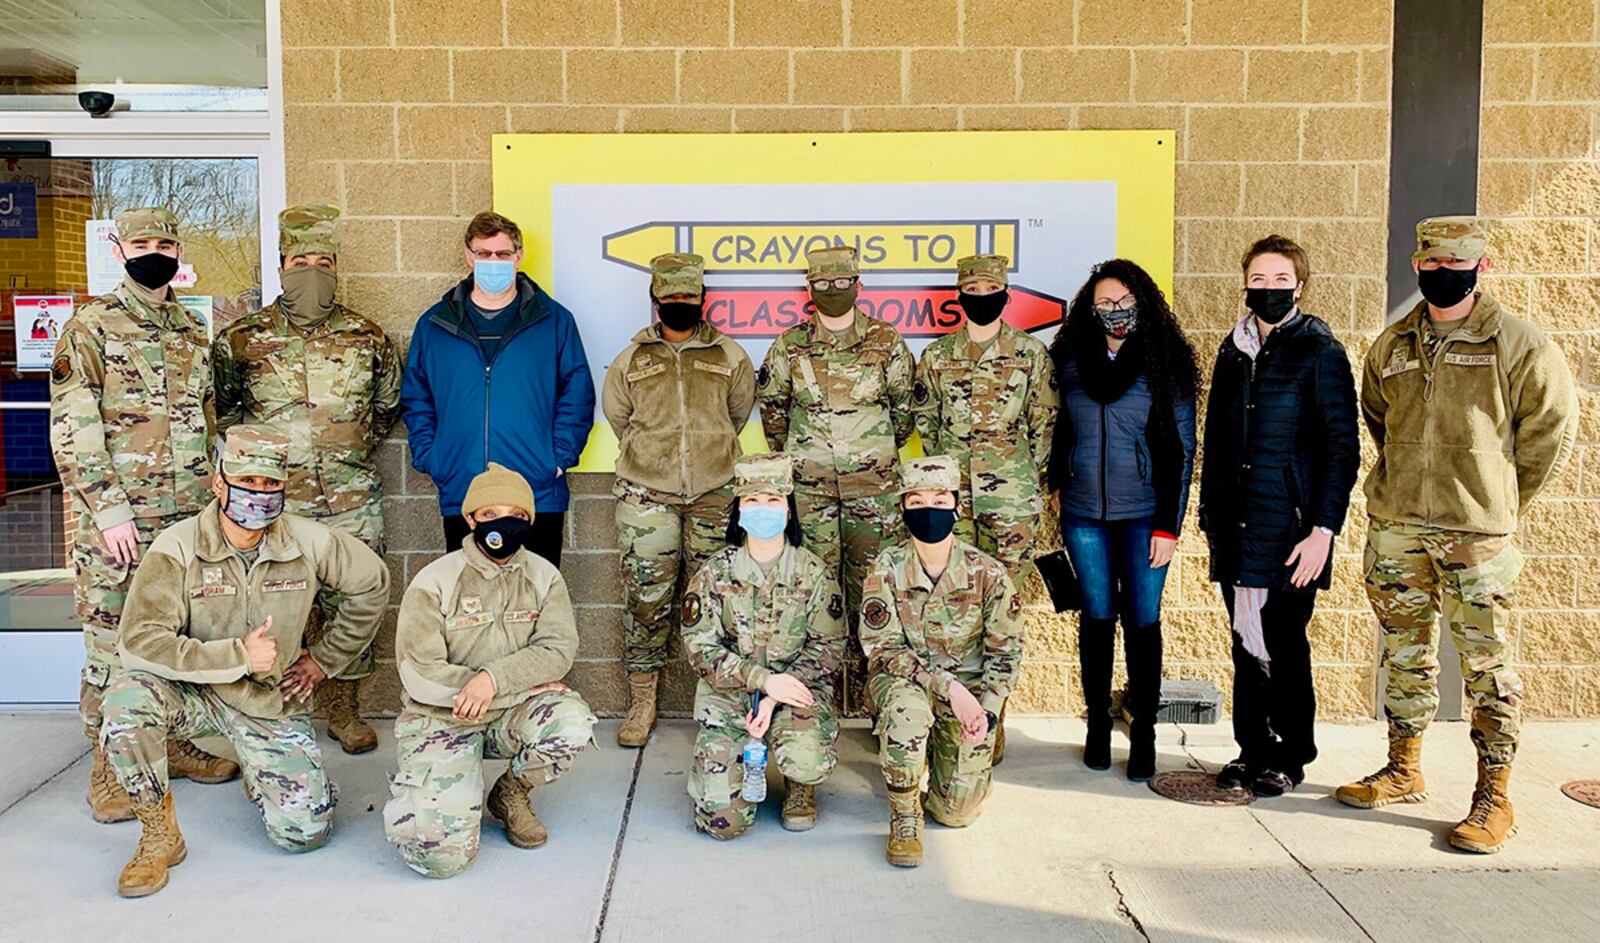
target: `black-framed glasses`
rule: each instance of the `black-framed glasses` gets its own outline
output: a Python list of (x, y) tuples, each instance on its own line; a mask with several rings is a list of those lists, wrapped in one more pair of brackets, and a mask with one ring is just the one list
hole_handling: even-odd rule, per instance
[(810, 288), (817, 291), (838, 290), (847, 289), (857, 282), (857, 277), (839, 277), (831, 279), (816, 279), (809, 282)]
[(1104, 303), (1094, 305), (1093, 310), (1097, 315), (1110, 316), (1127, 313), (1136, 309), (1136, 299), (1130, 295), (1117, 302), (1108, 304)]

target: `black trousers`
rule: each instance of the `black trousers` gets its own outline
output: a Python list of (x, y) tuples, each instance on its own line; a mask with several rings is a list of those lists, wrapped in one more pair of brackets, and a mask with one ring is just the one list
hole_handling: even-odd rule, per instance
[[(1255, 768), (1269, 768), (1298, 779), (1317, 755), (1314, 739), (1316, 703), (1307, 628), (1313, 612), (1316, 592), (1270, 590), (1261, 613), (1264, 640), (1271, 661), (1267, 671), (1243, 646), (1238, 633), (1232, 633), (1232, 657), (1234, 668), (1232, 723), (1244, 762)], [(1231, 622), (1234, 603), (1234, 587), (1224, 584), (1221, 589)]]
[[(539, 512), (535, 514), (527, 549), (559, 567), (564, 531), (564, 512)], [(446, 551), (458, 550), (471, 532), (471, 527), (461, 515), (452, 515), (443, 517)]]

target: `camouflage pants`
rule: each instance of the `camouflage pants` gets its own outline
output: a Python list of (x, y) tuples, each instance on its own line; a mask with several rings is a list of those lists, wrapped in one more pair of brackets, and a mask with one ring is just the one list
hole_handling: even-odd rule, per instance
[(905, 539), (905, 530), (898, 495), (893, 493), (855, 498), (840, 498), (824, 494), (797, 491), (795, 495), (800, 521), (804, 547), (817, 555), (838, 575), (846, 598), (847, 610), (853, 619), (860, 609), (862, 584), (875, 557), (883, 547)]
[(630, 673), (657, 672), (664, 668), (684, 586), (709, 556), (724, 548), (732, 495), (730, 486), (720, 488), (689, 501), (667, 500), (660, 494), (618, 479), (613, 491), (617, 498), (615, 517), (621, 554), (621, 573), (626, 602), (623, 629), (623, 665)]
[[(72, 542), (70, 557), (75, 576), (74, 590), (76, 614), (82, 624), (86, 654), (80, 685), (80, 715), (91, 736), (101, 725), (102, 701), (108, 682), (122, 669), (117, 644), (120, 617), (137, 563), (132, 566), (122, 566), (113, 559), (91, 515), (80, 510)], [(135, 518), (141, 561), (158, 533), (185, 518), (188, 514), (156, 518)]]
[(210, 686), (167, 680), (145, 671), (120, 672), (105, 692), (102, 737), (108, 760), (119, 782), (137, 802), (157, 801), (168, 792), (167, 739), (225, 736), (236, 750), (248, 793), (257, 806), (271, 842), (292, 852), (308, 851), (323, 845), (330, 836), (336, 793), (325, 772), (309, 716), (301, 714), (279, 718), (252, 718), (222, 701)]
[(958, 538), (974, 545), (1000, 562), (1019, 589), (1032, 567), (1032, 552), (1042, 510), (1042, 500), (1036, 488), (1003, 479), (991, 472), (978, 471), (970, 489), (961, 491), (955, 533)]
[(426, 876), (443, 878), (462, 873), (477, 855), (484, 794), (483, 759), (508, 758), (511, 772), (534, 786), (557, 780), (588, 745), (596, 718), (577, 693), (548, 691), (508, 709), (492, 723), (470, 726), (405, 709), (394, 722), (399, 766), (391, 781), (391, 797), (383, 809), (385, 835), (398, 847), (407, 866)]
[[(375, 496), (371, 503), (340, 514), (317, 518), (318, 522), (349, 534), (360, 540), (381, 557), (385, 557), (384, 526), (381, 508), (381, 497)], [(326, 588), (319, 591), (316, 605), (310, 613), (303, 643), (308, 647), (320, 640), (324, 627), (336, 614), (345, 601), (346, 595)], [(358, 680), (371, 674), (375, 667), (375, 645), (369, 645), (346, 671), (337, 676), (338, 680)]]
[[(701, 723), (686, 791), (694, 802), (694, 822), (698, 828), (720, 839), (733, 839), (744, 833), (755, 821), (757, 809), (740, 795), (744, 778), (743, 748), (750, 738), (748, 732), (741, 726), (714, 726)], [(814, 709), (798, 710), (785, 705), (777, 708), (764, 739), (770, 750), (770, 760), (787, 780), (815, 786), (826, 780), (837, 764), (838, 717), (832, 707), (819, 702)]]
[(985, 742), (971, 747), (963, 742), (959, 722), (947, 703), (930, 695), (925, 689), (902, 678), (882, 673), (871, 676), (869, 687), (878, 711), (875, 731), (880, 739), (880, 762), (887, 785), (900, 790), (919, 788), (925, 771), (929, 782), (923, 805), (935, 821), (950, 827), (965, 827), (977, 820), (991, 788), (994, 735), (992, 728)]
[(1388, 669), (1385, 711), (1391, 725), (1404, 736), (1421, 736), (1436, 710), (1440, 605), (1460, 656), (1462, 675), (1474, 705), (1471, 736), (1481, 758), (1487, 765), (1507, 765), (1513, 760), (1520, 728), (1520, 697), (1523, 685), (1509, 664), (1510, 590), (1524, 560), (1511, 535), (1492, 536), (1372, 519), (1370, 523), (1365, 554), (1366, 591), (1382, 628), (1383, 657)]

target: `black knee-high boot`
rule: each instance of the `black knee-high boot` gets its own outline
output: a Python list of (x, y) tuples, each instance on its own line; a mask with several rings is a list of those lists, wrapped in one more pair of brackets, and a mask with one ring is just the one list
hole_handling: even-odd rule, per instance
[(1087, 729), (1083, 757), (1084, 764), (1091, 769), (1104, 770), (1110, 767), (1110, 738), (1113, 721), (1110, 712), (1115, 630), (1115, 619), (1096, 619), (1084, 616), (1080, 620), (1078, 636), (1080, 669), (1080, 679), (1087, 708)]
[(1162, 675), (1162, 643), (1160, 620), (1149, 625), (1124, 630), (1124, 639), (1129, 679), (1127, 691), (1128, 712), (1132, 719), (1129, 728), (1130, 750), (1127, 772), (1129, 780), (1145, 782), (1154, 775), (1156, 762), (1154, 722), (1160, 705), (1160, 686)]

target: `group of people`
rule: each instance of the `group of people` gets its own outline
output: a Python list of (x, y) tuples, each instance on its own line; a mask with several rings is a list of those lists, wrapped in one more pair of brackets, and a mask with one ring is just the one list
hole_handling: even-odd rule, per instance
[[(1306, 252), (1281, 235), (1258, 240), (1241, 259), (1243, 313), (1217, 353), (1203, 431), (1197, 433), (1202, 370), (1160, 287), (1134, 261), (1111, 259), (1092, 269), (1049, 346), (1004, 322), (1010, 260), (993, 254), (962, 258), (955, 271), (963, 323), (915, 358), (893, 327), (858, 310), (859, 260), (848, 245), (810, 252), (806, 277), (814, 316), (775, 339), (760, 367), (704, 317), (703, 259), (673, 252), (652, 260), (648, 321), (606, 371), (599, 404), (618, 441), (615, 490), (630, 704), (617, 743), (643, 747), (656, 724), (658, 682), (676, 636), (698, 679), (690, 792), (695, 827), (717, 839), (736, 839), (757, 817), (743, 790), (745, 742), (764, 739), (784, 780), (782, 826), (800, 832), (818, 821), (818, 788), (835, 768), (842, 695), (872, 714), (889, 804), (888, 862), (920, 865), (924, 814), (955, 828), (977, 820), (1004, 752), (1004, 713), (1024, 656), (1021, 581), (1033, 564), (1041, 515), (1055, 512), (1082, 596), (1078, 648), (1088, 719), (1082, 761), (1095, 770), (1111, 766), (1113, 651), (1119, 621), (1127, 661), (1128, 777), (1152, 776), (1162, 671), (1161, 599), (1203, 442), (1198, 518), (1233, 634), (1233, 724), (1241, 755), (1217, 774), (1218, 785), (1275, 797), (1295, 787), (1316, 755), (1309, 624), (1359, 472), (1363, 420), (1379, 451), (1367, 481), (1366, 585), (1383, 632), (1390, 762), (1336, 795), (1361, 808), (1424, 800), (1419, 738), (1434, 711), (1441, 604), (1473, 698), (1479, 783), (1452, 845), (1492, 853), (1515, 831), (1506, 787), (1517, 738), (1521, 685), (1508, 663), (1507, 624), (1517, 521), (1570, 452), (1576, 425), (1575, 389), (1560, 350), (1476, 286), (1489, 261), (1477, 221), (1447, 216), (1420, 222), (1414, 263), (1423, 300), (1371, 344), (1358, 394), (1347, 354), (1328, 324), (1298, 306), (1311, 275)], [(346, 752), (377, 746), (357, 697), (390, 592), (374, 449), (403, 413), (413, 465), (437, 485), (448, 553), (412, 576), (401, 598), (394, 652), (404, 695), (384, 830), (410, 868), (440, 878), (473, 861), (486, 810), (519, 848), (548, 840), (530, 796), (562, 775), (591, 741), (596, 716), (565, 684), (580, 635), (559, 563), (568, 481), (592, 428), (596, 394), (575, 318), (524, 273), (521, 230), (500, 214), (479, 213), (464, 236), (467, 276), (418, 321), (405, 362), (377, 324), (338, 303), (339, 211), (316, 204), (280, 214), (280, 297), (215, 337), (171, 292), (182, 244), (175, 216), (161, 207), (120, 213), (114, 249), (127, 278), (68, 320), (51, 365), (51, 441), (76, 520), (71, 554), (87, 649), (79, 709), (95, 749), (87, 800), (97, 822), (140, 820), (143, 835), (118, 884), (126, 897), (156, 893), (186, 853), (168, 782), (242, 780), (274, 844), (299, 852), (327, 841), (335, 799), (309, 718), (314, 692)], [(757, 406), (769, 452), (742, 456), (738, 436)], [(226, 736), (238, 760), (209, 755), (191, 741)], [(484, 797), (483, 758), (511, 761)], [(915, 431), (926, 457), (899, 460)]]

